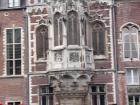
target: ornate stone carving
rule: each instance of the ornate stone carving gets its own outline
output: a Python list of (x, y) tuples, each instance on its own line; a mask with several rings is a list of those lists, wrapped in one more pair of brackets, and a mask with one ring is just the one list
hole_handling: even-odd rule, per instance
[(92, 62), (91, 56), (91, 52), (90, 51), (86, 51), (86, 63), (91, 64)]
[(102, 20), (103, 18), (103, 14), (99, 14), (98, 12), (93, 12), (95, 13), (91, 13), (95, 15), (90, 15), (87, 13), (85, 13), (86, 17), (88, 18), (89, 22), (92, 22), (96, 20)]
[(62, 62), (63, 58), (62, 57), (62, 51), (59, 51), (55, 52), (54, 56), (55, 62)]
[(104, 9), (109, 8), (109, 5), (105, 2), (95, 2), (91, 4), (90, 7), (91, 10)]
[(69, 57), (69, 61), (72, 62), (79, 62), (79, 53), (77, 52), (70, 52)]

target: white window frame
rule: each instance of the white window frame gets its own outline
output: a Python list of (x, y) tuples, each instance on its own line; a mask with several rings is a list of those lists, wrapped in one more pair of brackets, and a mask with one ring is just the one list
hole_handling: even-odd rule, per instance
[[(8, 76), (19, 76), (23, 75), (23, 67), (22, 63), (23, 63), (22, 59), (23, 57), (22, 53), (23, 53), (22, 49), (23, 45), (22, 47), (23, 43), (22, 37), (23, 39), (22, 35), (23, 37), (23, 31), (22, 27), (14, 27), (12, 28), (6, 28), (4, 32), (5, 32), (5, 40), (6, 38), (5, 43), (5, 55), (6, 53), (5, 60), (5, 75)], [(15, 69), (13, 69), (13, 74), (9, 75), (7, 73), (7, 30), (9, 29), (13, 30), (13, 33), (15, 29), (20, 29), (21, 33), (21, 43), (20, 41), (21, 47), (21, 58), (17, 60), (19, 60), (21, 61), (21, 74), (17, 74), (19, 75), (15, 74)], [(15, 68), (15, 66), (13, 63), (13, 68)], [(13, 53), (14, 51), (13, 56), (15, 52), (13, 48)], [(14, 39), (14, 34), (13, 36), (13, 41)], [(16, 60), (17, 59), (12, 59), (12, 60)], [(12, 45), (14, 44), (16, 43), (12, 43)]]
[(45, 96), (46, 98), (47, 105), (49, 105), (50, 101), (49, 97), (51, 97), (49, 96), (54, 94), (52, 93), (50, 93), (49, 90), (49, 85), (41, 85), (40, 86), (39, 88), (41, 89), (42, 86), (44, 86), (47, 90), (47, 92), (46, 93), (42, 93), (41, 90), (40, 90), (39, 91), (40, 103), (42, 105), (42, 96)]
[[(91, 91), (91, 95), (93, 95), (91, 97), (94, 95), (98, 96), (97, 97), (97, 105), (98, 105), (102, 104), (100, 102), (100, 96), (103, 95), (104, 95), (104, 97), (105, 105), (106, 105), (106, 86), (103, 84), (97, 84), (93, 85), (96, 86), (97, 90), (98, 91), (92, 92), (92, 88), (90, 91)], [(100, 92), (99, 89), (100, 85), (104, 85), (104, 92)], [(92, 103), (91, 105), (93, 105), (93, 104), (93, 100), (91, 98), (91, 103)]]
[(20, 7), (20, 0), (9, 0), (8, 3), (8, 7)]
[[(123, 48), (123, 57), (124, 61), (130, 61), (135, 60), (133, 61), (139, 60), (139, 43), (138, 36), (138, 31), (137, 32), (137, 33), (132, 32), (134, 33), (130, 32), (125, 32), (127, 33), (123, 32), (123, 28), (125, 28), (124, 26), (122, 29), (122, 34)], [(136, 42), (137, 48), (136, 47), (137, 51), (138, 54), (137, 55), (138, 57), (136, 58), (132, 58), (132, 48), (129, 50), (131, 50), (130, 52), (130, 56), (131, 57), (125, 58), (125, 36), (128, 36), (126, 35), (131, 36), (129, 35), (134, 35), (138, 38), (136, 38)], [(136, 29), (138, 30), (138, 28)], [(126, 24), (126, 26), (127, 26), (127, 25)]]
[[(126, 71), (126, 81), (127, 85), (139, 85), (139, 73), (139, 69), (135, 68), (127, 68)], [(138, 77), (134, 77), (134, 71), (138, 72), (137, 73), (137, 75)], [(130, 75), (128, 76), (127, 70), (128, 71), (130, 71)], [(137, 78), (138, 80), (136, 83), (134, 79)], [(130, 79), (128, 81), (128, 77), (130, 77)], [(129, 81), (129, 83), (127, 82)]]

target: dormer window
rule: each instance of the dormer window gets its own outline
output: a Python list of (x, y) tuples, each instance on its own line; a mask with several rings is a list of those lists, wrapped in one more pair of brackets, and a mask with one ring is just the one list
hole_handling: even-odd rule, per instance
[(20, 7), (20, 0), (9, 0), (8, 2), (8, 6), (11, 7)]

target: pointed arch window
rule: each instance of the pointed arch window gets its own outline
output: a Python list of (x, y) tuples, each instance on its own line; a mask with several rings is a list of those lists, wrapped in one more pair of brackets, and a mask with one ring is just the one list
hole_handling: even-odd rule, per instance
[(63, 22), (61, 17), (62, 17), (60, 13), (57, 12), (54, 16), (54, 44), (55, 46), (59, 46), (63, 44)]
[(44, 25), (41, 25), (37, 28), (36, 33), (36, 47), (37, 59), (46, 59), (47, 55), (48, 45), (48, 27)]
[(92, 27), (92, 43), (93, 49), (94, 51), (93, 50), (94, 55), (105, 55), (105, 28), (103, 23), (99, 22), (95, 22)]
[(80, 33), (79, 28), (79, 21), (77, 12), (73, 11), (70, 11), (68, 14), (68, 20), (67, 35), (67, 44), (70, 45), (80, 45), (80, 34), (79, 31)]
[(139, 54), (138, 47), (138, 28), (135, 26), (131, 24), (126, 25), (128, 26), (123, 27), (122, 31), (123, 39), (123, 48), (124, 52), (123, 50), (124, 54), (124, 58), (129, 59), (138, 58), (138, 52)]

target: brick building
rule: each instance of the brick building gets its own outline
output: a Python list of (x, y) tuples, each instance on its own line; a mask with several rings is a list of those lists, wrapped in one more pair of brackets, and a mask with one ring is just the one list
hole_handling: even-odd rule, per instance
[(28, 72), (28, 50), (25, 50), (25, 48), (28, 49), (27, 34), (27, 30), (26, 25), (27, 25), (26, 21), (25, 12), (25, 0), (22, 0), (21, 2), (14, 0), (15, 1), (7, 0), (0, 0), (0, 103), (4, 105), (17, 105), (22, 103), (26, 103), (24, 100), (28, 99), (26, 98), (26, 94), (28, 91), (26, 87), (28, 86), (27, 83), (27, 76), (26, 78), (24, 74), (27, 74)]
[(116, 2), (116, 6), (117, 6), (115, 11), (116, 17), (116, 28), (117, 46), (117, 56), (118, 68), (117, 66), (118, 72), (118, 84), (120, 105), (138, 105), (140, 101), (140, 90), (139, 83), (140, 85), (139, 76), (140, 61), (139, 58), (139, 38), (139, 27), (140, 23), (139, 16), (140, 18), (139, 12), (140, 14), (140, 7), (139, 9), (140, 4), (139, 0), (132, 0), (128, 1), (124, 0), (118, 0), (118, 2)]
[(139, 9), (140, 3), (138, 0), (94, 0), (0, 0), (0, 63), (0, 103), (4, 105), (20, 105), (18, 104), (27, 105), (139, 105), (140, 99), (139, 76), (140, 61), (139, 60), (139, 37), (140, 23), (139, 19), (140, 7)]

